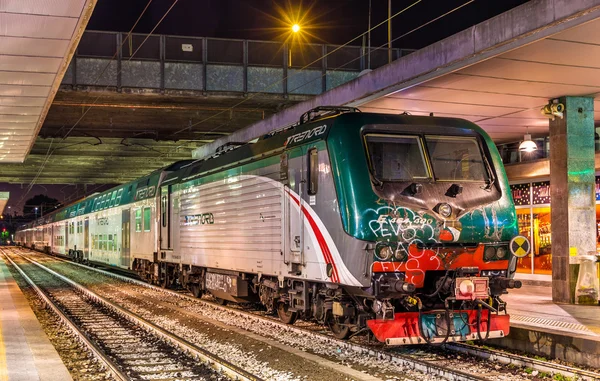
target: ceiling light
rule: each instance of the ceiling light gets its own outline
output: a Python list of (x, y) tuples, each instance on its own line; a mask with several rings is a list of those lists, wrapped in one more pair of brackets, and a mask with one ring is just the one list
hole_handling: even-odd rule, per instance
[(524, 134), (524, 139), (519, 146), (519, 151), (526, 152), (532, 152), (538, 149), (536, 143), (531, 140), (531, 135), (529, 134)]

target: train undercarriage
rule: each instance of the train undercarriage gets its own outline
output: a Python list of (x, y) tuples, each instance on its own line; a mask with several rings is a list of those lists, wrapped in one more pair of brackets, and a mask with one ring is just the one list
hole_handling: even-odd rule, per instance
[(197, 298), (206, 293), (212, 295), (218, 303), (251, 303), (259, 305), (271, 314), (277, 314), (282, 322), (293, 325), (297, 318), (314, 321), (329, 328), (337, 339), (345, 339), (358, 334), (369, 334), (388, 345), (437, 344), (449, 341), (480, 340), (506, 336), (509, 331), (509, 316), (506, 312), (505, 305), (500, 296), (508, 289), (521, 287), (520, 282), (505, 277), (503, 273), (492, 276), (480, 276), (478, 268), (463, 268), (450, 271), (428, 271), (430, 278), (426, 288), (415, 289), (414, 285), (405, 282), (395, 273), (374, 278), (372, 288), (365, 289), (287, 278), (277, 278), (225, 270), (175, 264), (167, 262), (135, 259), (133, 268), (142, 279), (165, 288), (186, 288)]

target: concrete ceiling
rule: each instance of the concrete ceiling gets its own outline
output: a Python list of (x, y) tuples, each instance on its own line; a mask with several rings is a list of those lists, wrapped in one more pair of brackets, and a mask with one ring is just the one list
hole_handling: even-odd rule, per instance
[(600, 122), (600, 25), (600, 20), (595, 20), (473, 65), (419, 85), (399, 91), (361, 105), (360, 110), (389, 113), (408, 112), (415, 115), (430, 115), (458, 117), (473, 121), (482, 127), (498, 142), (520, 141), (527, 130), (534, 135), (548, 135), (548, 119), (539, 111), (550, 99), (566, 95), (591, 95), (595, 97), (595, 120)]
[(61, 81), (67, 66), (93, 10), (96, 0), (19, 0), (17, 1), (0, 1), (0, 162), (23, 162), (31, 148)]
[[(190, 159), (192, 149), (199, 147), (198, 143), (186, 141), (173, 142), (155, 141), (150, 139), (90, 137), (74, 137), (63, 139), (38, 137), (33, 148), (24, 163), (4, 163), (0, 172), (0, 182), (19, 183), (29, 184), (34, 181), (38, 184), (111, 184), (127, 182), (142, 177), (155, 170), (161, 168), (179, 160)], [(52, 159), (47, 161), (47, 153), (53, 151)]]

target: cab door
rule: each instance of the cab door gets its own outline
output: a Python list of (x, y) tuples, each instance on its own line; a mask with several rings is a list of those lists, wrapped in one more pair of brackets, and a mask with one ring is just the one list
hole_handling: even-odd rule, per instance
[[(284, 232), (285, 238), (284, 257), (284, 261), (288, 266), (289, 273), (296, 273), (301, 270), (299, 268), (303, 263), (304, 231), (304, 220), (302, 208), (303, 204), (302, 199), (305, 185), (303, 172), (305, 171), (305, 167), (302, 152), (302, 148), (298, 147), (286, 153), (286, 157), (282, 159), (281, 172), (286, 171), (289, 177), (284, 182), (284, 205), (285, 221)], [(288, 162), (290, 157), (296, 157)], [(285, 160), (285, 165), (282, 161)]]

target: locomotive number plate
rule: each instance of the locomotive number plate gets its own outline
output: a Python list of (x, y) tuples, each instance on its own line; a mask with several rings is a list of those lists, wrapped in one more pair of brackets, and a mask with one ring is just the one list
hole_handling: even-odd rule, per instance
[(247, 281), (239, 279), (236, 275), (231, 275), (212, 273), (206, 273), (206, 288), (209, 290), (219, 291), (227, 293), (234, 296), (247, 296)]

